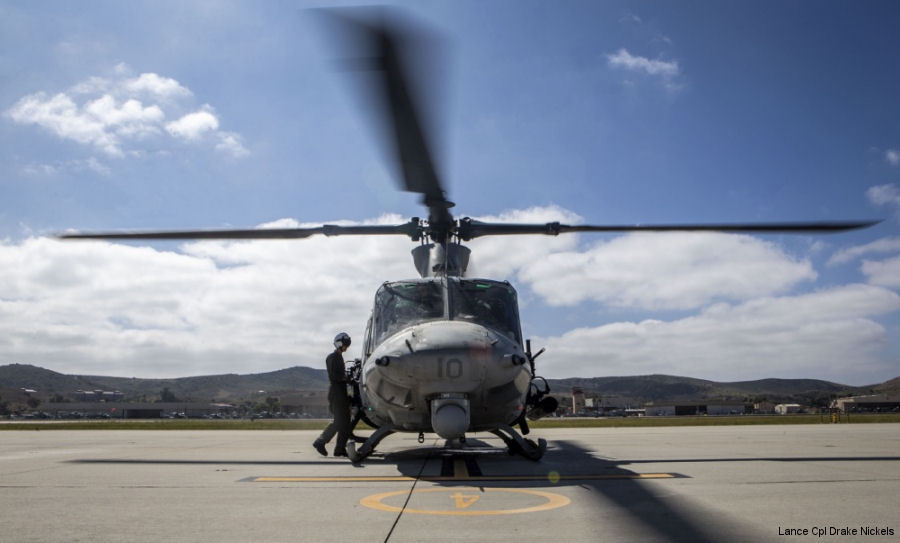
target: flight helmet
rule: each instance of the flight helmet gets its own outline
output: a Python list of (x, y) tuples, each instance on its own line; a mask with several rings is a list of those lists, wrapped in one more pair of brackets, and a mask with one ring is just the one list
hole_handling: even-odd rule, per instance
[(341, 332), (335, 336), (334, 340), (334, 344), (335, 348), (345, 347), (349, 347), (351, 343), (351, 339), (349, 335), (345, 332)]

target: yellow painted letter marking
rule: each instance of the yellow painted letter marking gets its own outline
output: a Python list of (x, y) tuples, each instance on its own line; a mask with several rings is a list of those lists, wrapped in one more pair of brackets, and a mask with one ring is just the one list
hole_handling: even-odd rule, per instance
[(467, 495), (459, 492), (449, 496), (455, 500), (456, 508), (459, 509), (467, 508), (479, 500), (480, 496), (476, 494)]

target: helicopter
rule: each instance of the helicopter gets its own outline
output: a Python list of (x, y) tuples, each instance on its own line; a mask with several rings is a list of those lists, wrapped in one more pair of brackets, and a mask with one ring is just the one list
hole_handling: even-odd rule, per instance
[(443, 180), (439, 174), (414, 81), (411, 45), (423, 37), (417, 27), (393, 10), (321, 10), (328, 23), (360, 50), (344, 64), (367, 75), (364, 91), (373, 104), (402, 190), (420, 195), (428, 216), (393, 225), (325, 225), (304, 228), (242, 229), (76, 233), (60, 234), (63, 239), (149, 240), (249, 239), (303, 239), (311, 236), (382, 235), (407, 236), (416, 245), (411, 251), (418, 278), (385, 282), (377, 289), (363, 338), (361, 357), (349, 369), (356, 415), (376, 430), (359, 445), (348, 441), (348, 456), (356, 463), (371, 455), (383, 439), (397, 432), (417, 433), (421, 444), (425, 433), (434, 433), (452, 443), (464, 443), (466, 434), (485, 431), (501, 438), (509, 453), (540, 461), (547, 448), (547, 440), (526, 438), (530, 431), (528, 422), (556, 412), (557, 406), (546, 380), (537, 374), (536, 360), (544, 350), (532, 351), (530, 340), (523, 338), (516, 290), (508, 281), (466, 276), (471, 250), (463, 244), (479, 237), (518, 235), (558, 235), (571, 232), (700, 231), (777, 233), (826, 233), (869, 227), (878, 221), (616, 225), (521, 224), (485, 222), (466, 217), (454, 218)]

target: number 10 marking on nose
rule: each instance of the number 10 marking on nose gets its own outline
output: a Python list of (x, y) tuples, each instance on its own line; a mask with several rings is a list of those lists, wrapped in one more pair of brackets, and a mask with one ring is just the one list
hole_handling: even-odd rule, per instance
[(452, 379), (461, 377), (463, 372), (462, 364), (461, 360), (454, 358), (445, 361), (441, 358), (437, 358), (437, 375), (439, 379), (446, 377)]

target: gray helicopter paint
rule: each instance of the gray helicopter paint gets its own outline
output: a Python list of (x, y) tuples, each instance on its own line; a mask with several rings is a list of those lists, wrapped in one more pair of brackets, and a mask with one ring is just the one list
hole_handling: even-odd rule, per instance
[[(381, 343), (364, 362), (361, 380), (363, 405), (370, 419), (377, 424), (389, 423), (406, 431), (433, 431), (429, 401), (441, 398), (441, 394), (461, 394), (468, 400), (470, 419), (469, 432), (496, 428), (498, 420), (508, 424), (518, 418), (524, 406), (531, 378), (528, 368), (513, 360), (524, 360), (525, 354), (521, 346), (497, 332), (478, 324), (455, 321), (435, 321), (409, 326)], [(374, 361), (388, 357), (388, 365), (379, 365)], [(493, 395), (494, 391), (502, 393), (500, 398)]]
[(420, 245), (411, 251), (414, 260), (414, 264), (421, 277), (426, 278), (442, 274), (454, 276), (463, 276), (467, 268), (471, 251), (470, 249), (457, 243), (448, 243), (438, 244), (430, 243)]
[[(360, 381), (363, 407), (368, 418), (378, 425), (390, 424), (399, 430), (417, 432), (435, 432), (448, 439), (462, 437), (466, 431), (471, 432), (495, 429), (500, 424), (510, 424), (519, 418), (524, 408), (531, 378), (523, 347), (519, 341), (493, 328), (477, 323), (450, 319), (445, 303), (444, 319), (411, 324), (384, 339), (364, 358)], [(444, 287), (450, 282), (457, 282), (460, 278), (448, 277), (409, 281), (419, 283), (434, 282)], [(469, 421), (460, 432), (460, 416)], [(451, 404), (459, 409), (442, 409)], [(517, 320), (517, 308), (507, 308), (514, 312)]]

